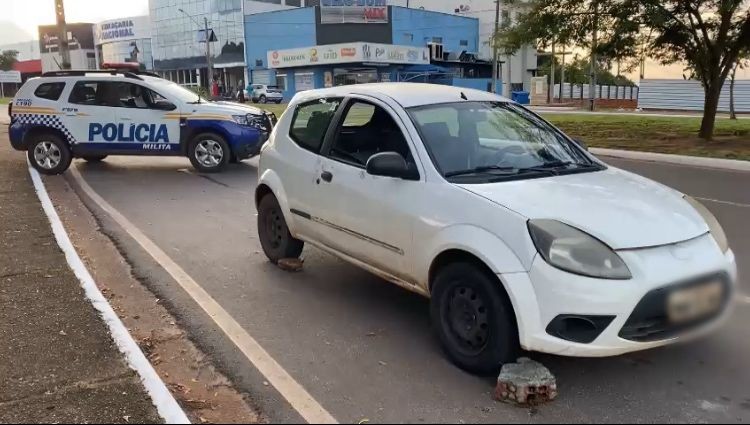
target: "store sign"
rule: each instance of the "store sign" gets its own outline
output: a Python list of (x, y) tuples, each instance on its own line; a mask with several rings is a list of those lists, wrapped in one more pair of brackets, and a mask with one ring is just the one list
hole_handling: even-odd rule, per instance
[(134, 17), (129, 18), (105, 21), (100, 23), (95, 26), (95, 32), (96, 44), (99, 45), (114, 42), (141, 39), (146, 39), (151, 37), (150, 24), (148, 17)]
[(320, 3), (321, 17), (321, 24), (327, 24), (358, 23), (389, 23), (389, 18), (387, 0), (322, 0)]
[(0, 83), (22, 83), (22, 78), (20, 71), (0, 71)]
[(348, 43), (316, 46), (304, 48), (268, 51), (268, 60), (269, 68), (283, 68), (331, 64), (359, 62), (386, 64), (430, 64), (430, 59), (428, 47), (419, 47), (357, 42), (358, 43)]

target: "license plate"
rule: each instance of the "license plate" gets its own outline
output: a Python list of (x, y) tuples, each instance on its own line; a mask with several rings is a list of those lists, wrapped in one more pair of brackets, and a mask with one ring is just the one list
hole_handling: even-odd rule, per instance
[(718, 281), (713, 281), (706, 284), (685, 289), (675, 291), (670, 294), (667, 301), (667, 309), (669, 320), (673, 323), (684, 323), (703, 318), (717, 312), (721, 307), (724, 297), (724, 285)]

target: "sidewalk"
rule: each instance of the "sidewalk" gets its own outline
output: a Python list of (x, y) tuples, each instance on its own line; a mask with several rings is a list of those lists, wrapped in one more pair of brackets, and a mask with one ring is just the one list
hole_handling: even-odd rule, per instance
[(7, 126), (0, 124), (0, 423), (158, 423), (162, 421), (135, 372), (128, 368), (111, 338), (107, 328), (85, 296), (78, 280), (68, 266), (64, 255), (58, 247), (31, 182), (23, 153), (11, 151), (7, 138)]

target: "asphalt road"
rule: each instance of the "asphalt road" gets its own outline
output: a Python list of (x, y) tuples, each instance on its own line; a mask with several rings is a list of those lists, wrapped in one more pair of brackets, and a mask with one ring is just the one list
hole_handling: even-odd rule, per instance
[[(74, 163), (92, 188), (150, 238), (221, 304), (312, 396), (340, 422), (469, 422), (750, 422), (750, 374), (746, 361), (750, 346), (750, 301), (737, 301), (735, 313), (721, 331), (700, 341), (610, 359), (575, 359), (533, 354), (556, 374), (561, 395), (555, 403), (532, 410), (519, 409), (494, 402), (491, 397), (494, 381), (470, 376), (446, 362), (431, 334), (426, 301), (310, 247), (305, 252), (305, 270), (297, 274), (286, 273), (268, 264), (258, 243), (252, 195), (256, 179), (256, 160), (233, 166), (226, 173), (209, 176), (194, 175), (186, 159), (110, 158), (101, 164)], [(137, 272), (169, 303), (191, 335), (256, 402), (272, 421), (300, 421), (299, 417), (271, 387), (261, 385), (262, 377), (212, 322), (142, 250), (94, 205), (94, 213), (102, 218), (102, 228), (116, 238)], [(750, 174), (632, 161), (610, 160), (612, 164), (649, 176), (705, 201), (726, 228), (744, 276), (750, 274)], [(741, 293), (750, 294), (749, 283), (741, 282)]]

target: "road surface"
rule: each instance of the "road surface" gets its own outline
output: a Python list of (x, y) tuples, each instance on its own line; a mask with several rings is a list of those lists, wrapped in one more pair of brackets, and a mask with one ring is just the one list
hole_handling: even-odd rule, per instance
[[(431, 334), (426, 301), (310, 247), (305, 252), (305, 270), (297, 274), (288, 274), (267, 263), (258, 243), (252, 197), (256, 179), (257, 160), (230, 167), (227, 173), (208, 176), (196, 175), (184, 159), (110, 158), (101, 164), (74, 163), (91, 187), (174, 260), (234, 318), (313, 398), (340, 422), (467, 422), (750, 422), (750, 375), (746, 360), (750, 347), (750, 299), (744, 296), (736, 303), (736, 312), (720, 332), (700, 341), (611, 359), (576, 359), (530, 354), (548, 366), (558, 378), (560, 397), (555, 403), (530, 411), (492, 402), (493, 381), (468, 375), (446, 362)], [(143, 250), (96, 206), (91, 205), (106, 231), (116, 238), (138, 274), (168, 303), (194, 338), (239, 385), (250, 394), (273, 421), (300, 421), (300, 417), (273, 387), (261, 385), (264, 379), (218, 328)], [(651, 177), (703, 200), (725, 226), (739, 262), (741, 276), (750, 274), (750, 173), (733, 172), (613, 159), (609, 163)], [(750, 285), (741, 283), (741, 294), (750, 294)]]

